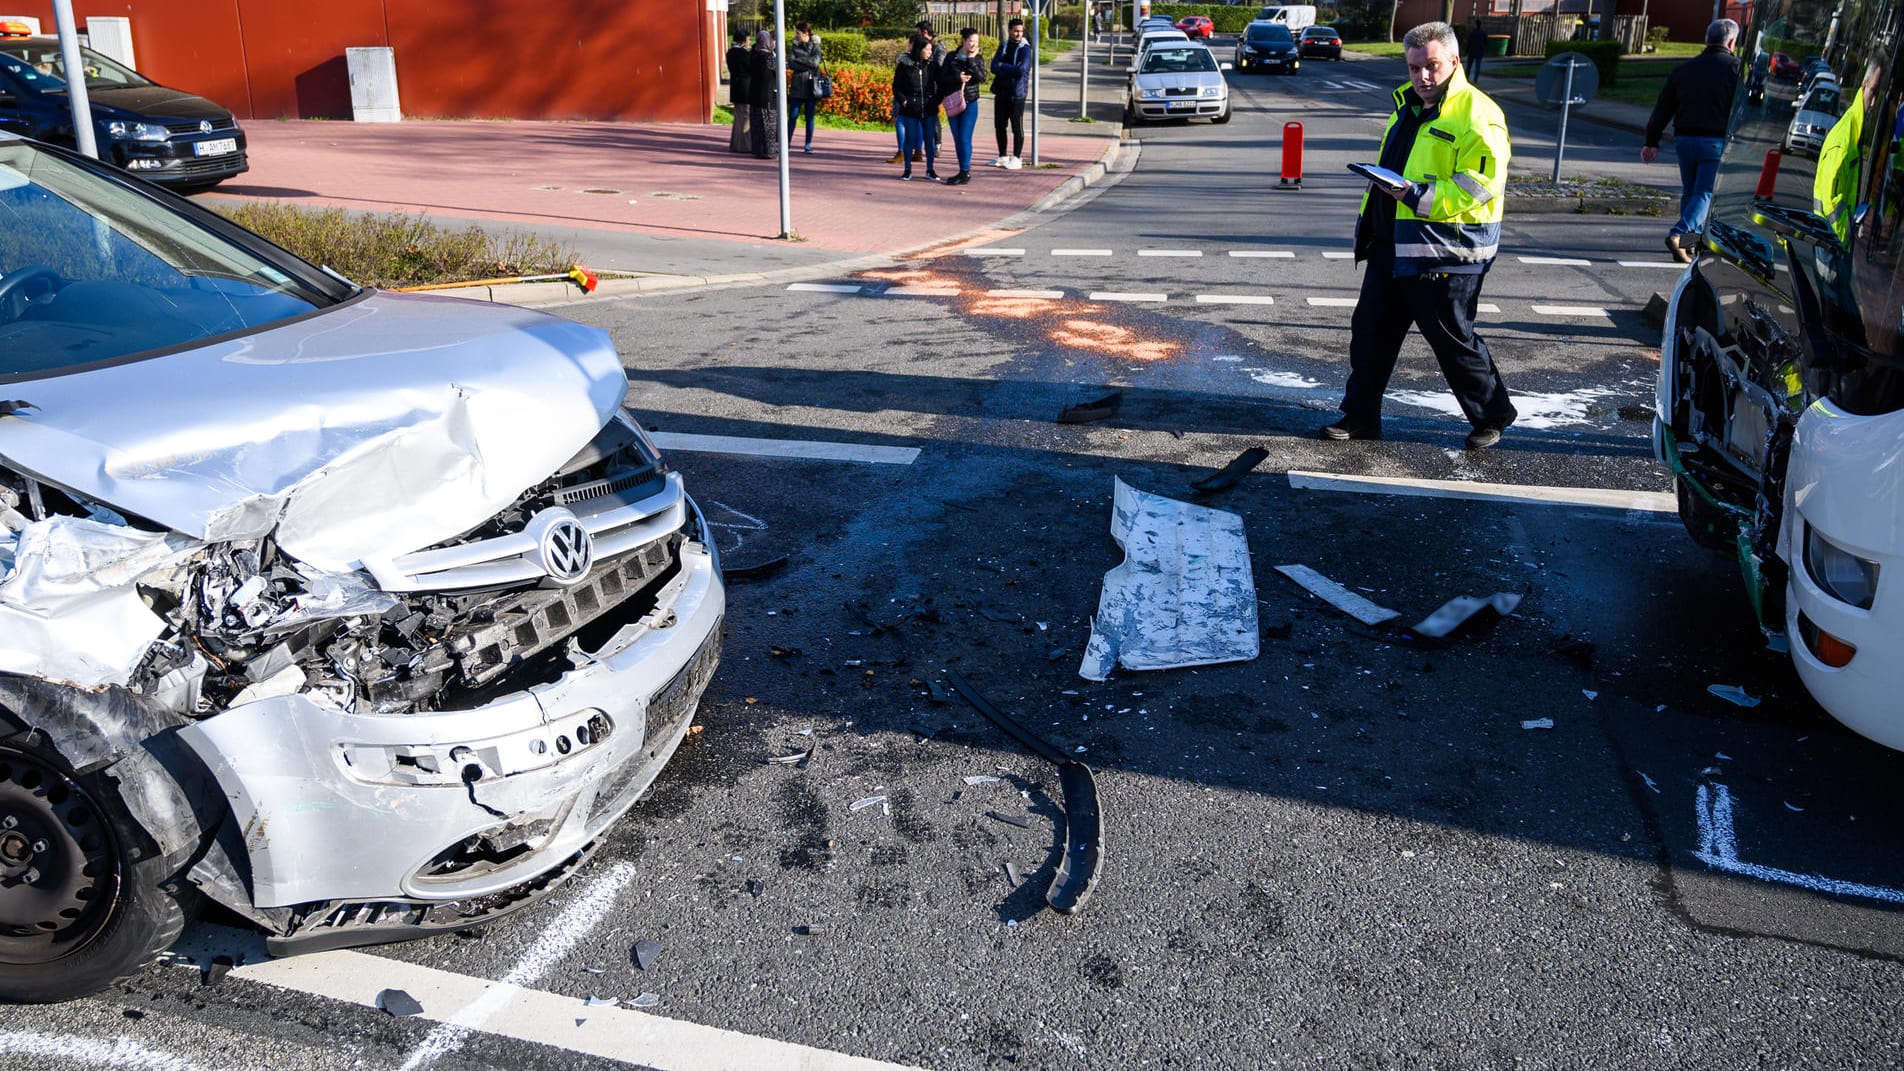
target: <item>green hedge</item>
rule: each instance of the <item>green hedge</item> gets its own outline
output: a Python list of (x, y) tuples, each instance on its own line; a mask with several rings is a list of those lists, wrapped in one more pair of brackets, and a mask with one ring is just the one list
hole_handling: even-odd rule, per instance
[(827, 30), (819, 33), (824, 59), (830, 65), (866, 62), (867, 53), (867, 38), (864, 34), (843, 30)]
[(1211, 18), (1218, 33), (1241, 33), (1263, 5), (1252, 0), (1246, 5), (1237, 6), (1214, 4), (1153, 4), (1151, 14), (1165, 16), (1175, 21), (1189, 15), (1201, 15)]
[(1624, 46), (1618, 41), (1597, 41), (1549, 41), (1546, 46), (1546, 56), (1550, 57), (1567, 52), (1577, 52), (1590, 58), (1598, 70), (1599, 80), (1604, 87), (1617, 83), (1619, 65)]

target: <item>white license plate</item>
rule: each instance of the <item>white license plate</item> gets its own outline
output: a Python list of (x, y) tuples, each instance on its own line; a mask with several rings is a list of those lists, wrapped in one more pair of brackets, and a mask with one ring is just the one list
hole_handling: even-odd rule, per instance
[(223, 155), (237, 152), (236, 138), (226, 138), (198, 142), (194, 143), (194, 154), (201, 157)]

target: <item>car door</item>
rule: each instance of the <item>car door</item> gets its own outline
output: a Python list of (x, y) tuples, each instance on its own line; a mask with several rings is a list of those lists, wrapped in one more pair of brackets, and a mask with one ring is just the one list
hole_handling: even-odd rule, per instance
[(4, 70), (0, 70), (0, 132), (24, 135), (33, 135), (32, 125), (28, 113), (28, 102), (23, 87)]

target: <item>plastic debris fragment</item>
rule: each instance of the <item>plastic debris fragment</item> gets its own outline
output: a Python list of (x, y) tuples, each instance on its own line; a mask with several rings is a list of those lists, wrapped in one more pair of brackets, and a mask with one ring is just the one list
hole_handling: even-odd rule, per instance
[(1466, 629), (1479, 627), (1512, 613), (1522, 599), (1518, 593), (1499, 592), (1485, 598), (1462, 596), (1451, 599), (1409, 630), (1420, 637), (1444, 638)]
[(1582, 689), (1582, 693), (1588, 701), (1592, 701), (1597, 699), (1599, 692), (1594, 690)]
[(1661, 790), (1655, 781), (1649, 776), (1643, 772), (1635, 770), (1648, 788), (1657, 794), (1661, 794)]
[(1014, 863), (1007, 861), (1003, 868), (1008, 884), (1012, 888), (1017, 888), (1022, 884), (1023, 878)]
[(999, 782), (1001, 778), (990, 775), (968, 775), (963, 778), (964, 783), (969, 786), (987, 783)]
[(651, 970), (662, 952), (662, 946), (659, 942), (651, 940), (638, 941), (633, 947), (632, 952), (633, 963), (636, 967), (644, 971)]
[(1316, 572), (1304, 564), (1278, 565), (1276, 570), (1337, 609), (1366, 625), (1376, 626), (1399, 617), (1399, 612), (1380, 606)]
[(402, 989), (384, 989), (377, 994), (376, 1006), (392, 1017), (408, 1017), (421, 1014), (424, 1009), (416, 999)]
[(1756, 707), (1762, 701), (1758, 698), (1750, 695), (1740, 686), (1715, 684), (1709, 686), (1707, 690), (1710, 694), (1744, 708)]
[(863, 798), (856, 801), (850, 805), (850, 810), (856, 812), (872, 806), (886, 802), (889, 797), (882, 795), (876, 795)]
[(1544, 717), (1544, 718), (1525, 720), (1521, 721), (1521, 725), (1524, 730), (1554, 729), (1554, 722), (1552, 718)]
[(208, 986), (216, 985), (221, 982), (234, 966), (234, 961), (230, 956), (220, 955), (215, 957), (205, 969), (201, 979), (201, 984)]
[(620, 1001), (615, 998), (603, 998), (593, 995), (589, 995), (585, 1000), (585, 1006), (594, 1007), (604, 1006), (611, 1007), (619, 1006)]
[(1032, 824), (1030, 819), (1019, 816), (1008, 815), (995, 811), (986, 811), (986, 816), (1000, 822), (1020, 828), (1030, 828)]
[(660, 1002), (660, 998), (657, 994), (650, 992), (644, 992), (635, 997), (628, 1002), (629, 1006), (642, 1009), (656, 1007)]

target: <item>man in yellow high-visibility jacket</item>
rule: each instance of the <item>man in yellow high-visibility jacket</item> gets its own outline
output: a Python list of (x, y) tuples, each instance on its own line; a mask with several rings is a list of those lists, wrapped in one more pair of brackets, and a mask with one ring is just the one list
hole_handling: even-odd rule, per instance
[(1383, 136), (1379, 164), (1408, 180), (1399, 190), (1373, 184), (1364, 198), (1356, 232), (1356, 260), (1368, 263), (1352, 324), (1349, 373), (1339, 421), (1320, 430), (1324, 440), (1380, 439), (1382, 399), (1410, 325), (1420, 328), (1472, 428), (1465, 445), (1473, 451), (1493, 446), (1518, 415), (1486, 345), (1473, 331), (1481, 283), (1498, 250), (1510, 146), (1504, 118), (1498, 106), (1463, 76), (1455, 33), (1447, 23), (1435, 22), (1415, 27), (1403, 39), (1411, 83), (1395, 91), (1396, 109)]

